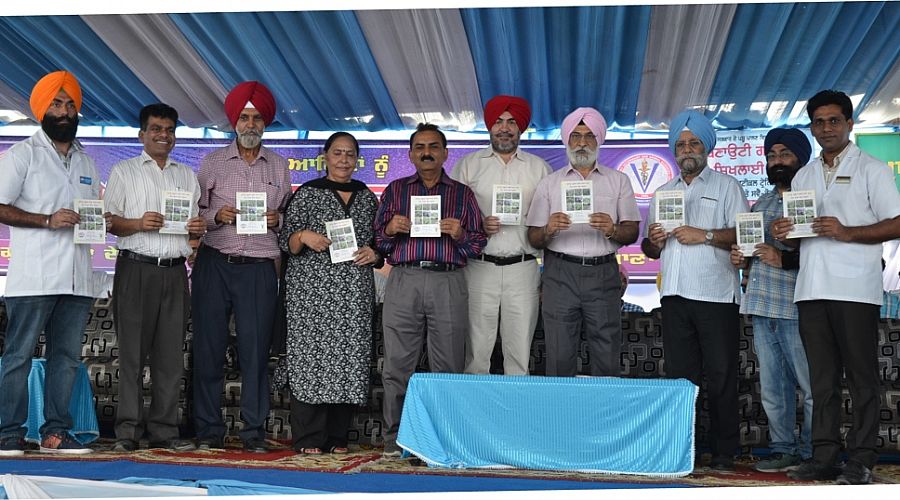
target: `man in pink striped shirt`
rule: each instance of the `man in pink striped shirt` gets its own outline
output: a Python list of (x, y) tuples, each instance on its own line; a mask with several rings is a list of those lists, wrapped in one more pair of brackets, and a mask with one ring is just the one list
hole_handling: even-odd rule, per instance
[[(200, 216), (205, 218), (208, 231), (199, 250), (192, 275), (194, 420), (199, 449), (222, 448), (226, 429), (222, 415), (223, 368), (229, 331), (229, 317), (234, 314), (242, 383), (240, 400), (243, 425), (239, 434), (246, 451), (261, 453), (268, 451), (265, 435), (265, 421), (269, 411), (268, 355), (276, 307), (277, 287), (276, 261), (280, 255), (277, 239), (283, 207), (291, 191), (290, 177), (287, 159), (261, 145), (261, 136), (274, 119), (276, 107), (274, 97), (264, 85), (258, 82), (242, 82), (231, 91), (225, 101), (225, 110), (237, 136), (235, 142), (212, 152), (203, 159), (198, 177), (201, 189)], [(265, 199), (265, 228), (260, 232), (244, 230), (242, 226), (256, 215), (261, 227), (263, 217), (238, 203), (238, 197), (246, 198), (248, 192), (259, 209), (259, 200)]]

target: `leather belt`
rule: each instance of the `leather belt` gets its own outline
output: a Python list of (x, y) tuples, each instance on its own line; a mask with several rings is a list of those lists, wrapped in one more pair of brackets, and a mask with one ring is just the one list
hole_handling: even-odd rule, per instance
[(178, 266), (183, 266), (186, 260), (186, 257), (168, 258), (160, 258), (148, 256), (137, 253), (124, 249), (120, 249), (117, 255), (127, 259), (142, 263), (151, 264), (155, 265), (159, 267), (168, 268)]
[(487, 254), (483, 254), (478, 257), (479, 260), (492, 263), (497, 266), (504, 266), (536, 259), (535, 255), (529, 254), (525, 254), (507, 257), (492, 256)]
[(461, 268), (462, 267), (454, 264), (429, 261), (414, 261), (410, 262), (405, 262), (396, 264), (399, 267), (423, 269), (440, 272), (453, 271)]
[(574, 256), (546, 249), (545, 252), (550, 254), (565, 261), (579, 264), (585, 266), (594, 266), (616, 261), (615, 253), (594, 257), (582, 257)]
[(225, 261), (230, 264), (247, 264), (271, 262), (274, 260), (270, 258), (250, 257), (248, 256), (232, 255), (225, 254), (212, 247), (205, 245), (201, 248), (207, 251), (213, 256)]

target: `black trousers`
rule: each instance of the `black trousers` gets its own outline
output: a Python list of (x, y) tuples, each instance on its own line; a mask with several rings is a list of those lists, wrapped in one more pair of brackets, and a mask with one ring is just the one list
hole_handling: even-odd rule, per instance
[(849, 458), (871, 468), (878, 462), (876, 447), (879, 425), (880, 398), (877, 351), (879, 306), (864, 303), (828, 300), (798, 301), (800, 333), (808, 359), (813, 400), (812, 433), (813, 457), (818, 463), (831, 464), (837, 462), (841, 447), (841, 417), (843, 402), (841, 385), (842, 375), (846, 375), (852, 402), (852, 426), (847, 435), (846, 445)]
[(713, 455), (734, 456), (739, 446), (738, 382), (739, 330), (739, 308), (737, 304), (720, 303), (692, 300), (677, 296), (666, 296), (661, 299), (665, 368), (666, 376), (670, 378), (686, 378), (699, 387), (702, 379), (706, 379), (710, 421), (709, 446)]
[(223, 417), (223, 397), (225, 354), (229, 333), (229, 317), (234, 313), (241, 378), (240, 412), (243, 425), (239, 433), (242, 440), (266, 437), (265, 423), (270, 407), (270, 395), (268, 373), (268, 361), (277, 297), (277, 278), (273, 261), (232, 265), (201, 247), (192, 273), (193, 358), (194, 421), (197, 438), (221, 438), (227, 433)]
[(355, 409), (353, 404), (337, 403), (310, 404), (298, 400), (291, 394), (291, 426), (293, 442), (293, 448), (298, 451), (302, 448), (319, 448), (327, 451), (333, 447), (347, 447), (348, 441), (347, 435)]

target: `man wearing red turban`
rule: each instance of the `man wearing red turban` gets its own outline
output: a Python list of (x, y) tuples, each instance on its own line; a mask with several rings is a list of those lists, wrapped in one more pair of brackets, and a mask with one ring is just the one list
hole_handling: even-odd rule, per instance
[[(268, 450), (264, 427), (269, 408), (268, 356), (276, 307), (277, 285), (276, 262), (280, 256), (277, 236), (281, 223), (281, 213), (292, 189), (287, 160), (260, 144), (265, 128), (274, 120), (275, 102), (269, 90), (261, 82), (243, 82), (232, 89), (225, 101), (225, 111), (236, 133), (236, 141), (207, 155), (202, 161), (198, 178), (201, 190), (199, 213), (206, 221), (208, 231), (198, 252), (192, 276), (192, 291), (195, 427), (200, 449), (221, 448), (226, 431), (220, 401), (224, 377), (223, 368), (227, 341), (229, 317), (233, 311), (242, 378), (241, 413), (243, 424), (240, 434), (245, 451), (262, 453)], [(265, 200), (265, 228), (258, 232), (244, 229), (250, 214), (238, 201), (238, 193)]]
[(25, 423), (28, 417), (28, 378), (32, 364), (32, 354), (42, 330), (47, 338), (44, 423), (41, 427), (41, 451), (48, 453), (77, 454), (90, 453), (91, 449), (77, 442), (70, 433), (73, 420), (69, 408), (81, 352), (81, 340), (94, 295), (90, 245), (74, 245), (72, 229), (81, 219), (73, 209), (75, 199), (99, 199), (99, 175), (94, 163), (75, 138), (82, 91), (73, 75), (63, 70), (47, 74), (35, 86), (30, 100), (33, 113), (42, 126), (33, 136), (14, 145), (0, 159), (0, 222), (10, 226), (11, 254), (5, 292), (8, 321), (0, 378), (5, 397), (0, 407), (0, 456), (18, 456), (24, 453)]
[(470, 261), (465, 270), (469, 295), (469, 332), (466, 345), (466, 373), (489, 373), (491, 356), (496, 340), (499, 319), (505, 374), (522, 375), (529, 373), (530, 348), (538, 316), (539, 302), (540, 271), (536, 258), (539, 252), (529, 244), (524, 223), (536, 187), (539, 181), (551, 172), (549, 165), (539, 157), (518, 148), (521, 134), (529, 125), (531, 111), (527, 101), (519, 97), (500, 95), (489, 100), (484, 109), (485, 123), (490, 133), (491, 146), (467, 155), (454, 166), (451, 177), (469, 186), (475, 194), (483, 217), (483, 226), (490, 239), (482, 255)]

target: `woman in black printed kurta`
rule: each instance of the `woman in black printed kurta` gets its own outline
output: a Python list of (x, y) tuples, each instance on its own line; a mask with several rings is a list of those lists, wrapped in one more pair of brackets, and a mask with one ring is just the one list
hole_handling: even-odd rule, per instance
[[(321, 454), (323, 449), (335, 453), (347, 453), (347, 433), (355, 406), (367, 403), (372, 337), (372, 319), (374, 303), (373, 266), (380, 266), (383, 260), (373, 249), (373, 223), (377, 208), (376, 196), (361, 182), (351, 179), (357, 160), (359, 150), (357, 140), (350, 134), (337, 132), (326, 141), (324, 149), (327, 176), (301, 185), (286, 209), (284, 226), (279, 239), (282, 250), (290, 253), (286, 271), (286, 318), (288, 329), (286, 355), (279, 366), (277, 378), (288, 382), (291, 390), (291, 425), (295, 450), (307, 454)], [(351, 261), (332, 263), (325, 222), (352, 219), (358, 250)]]

